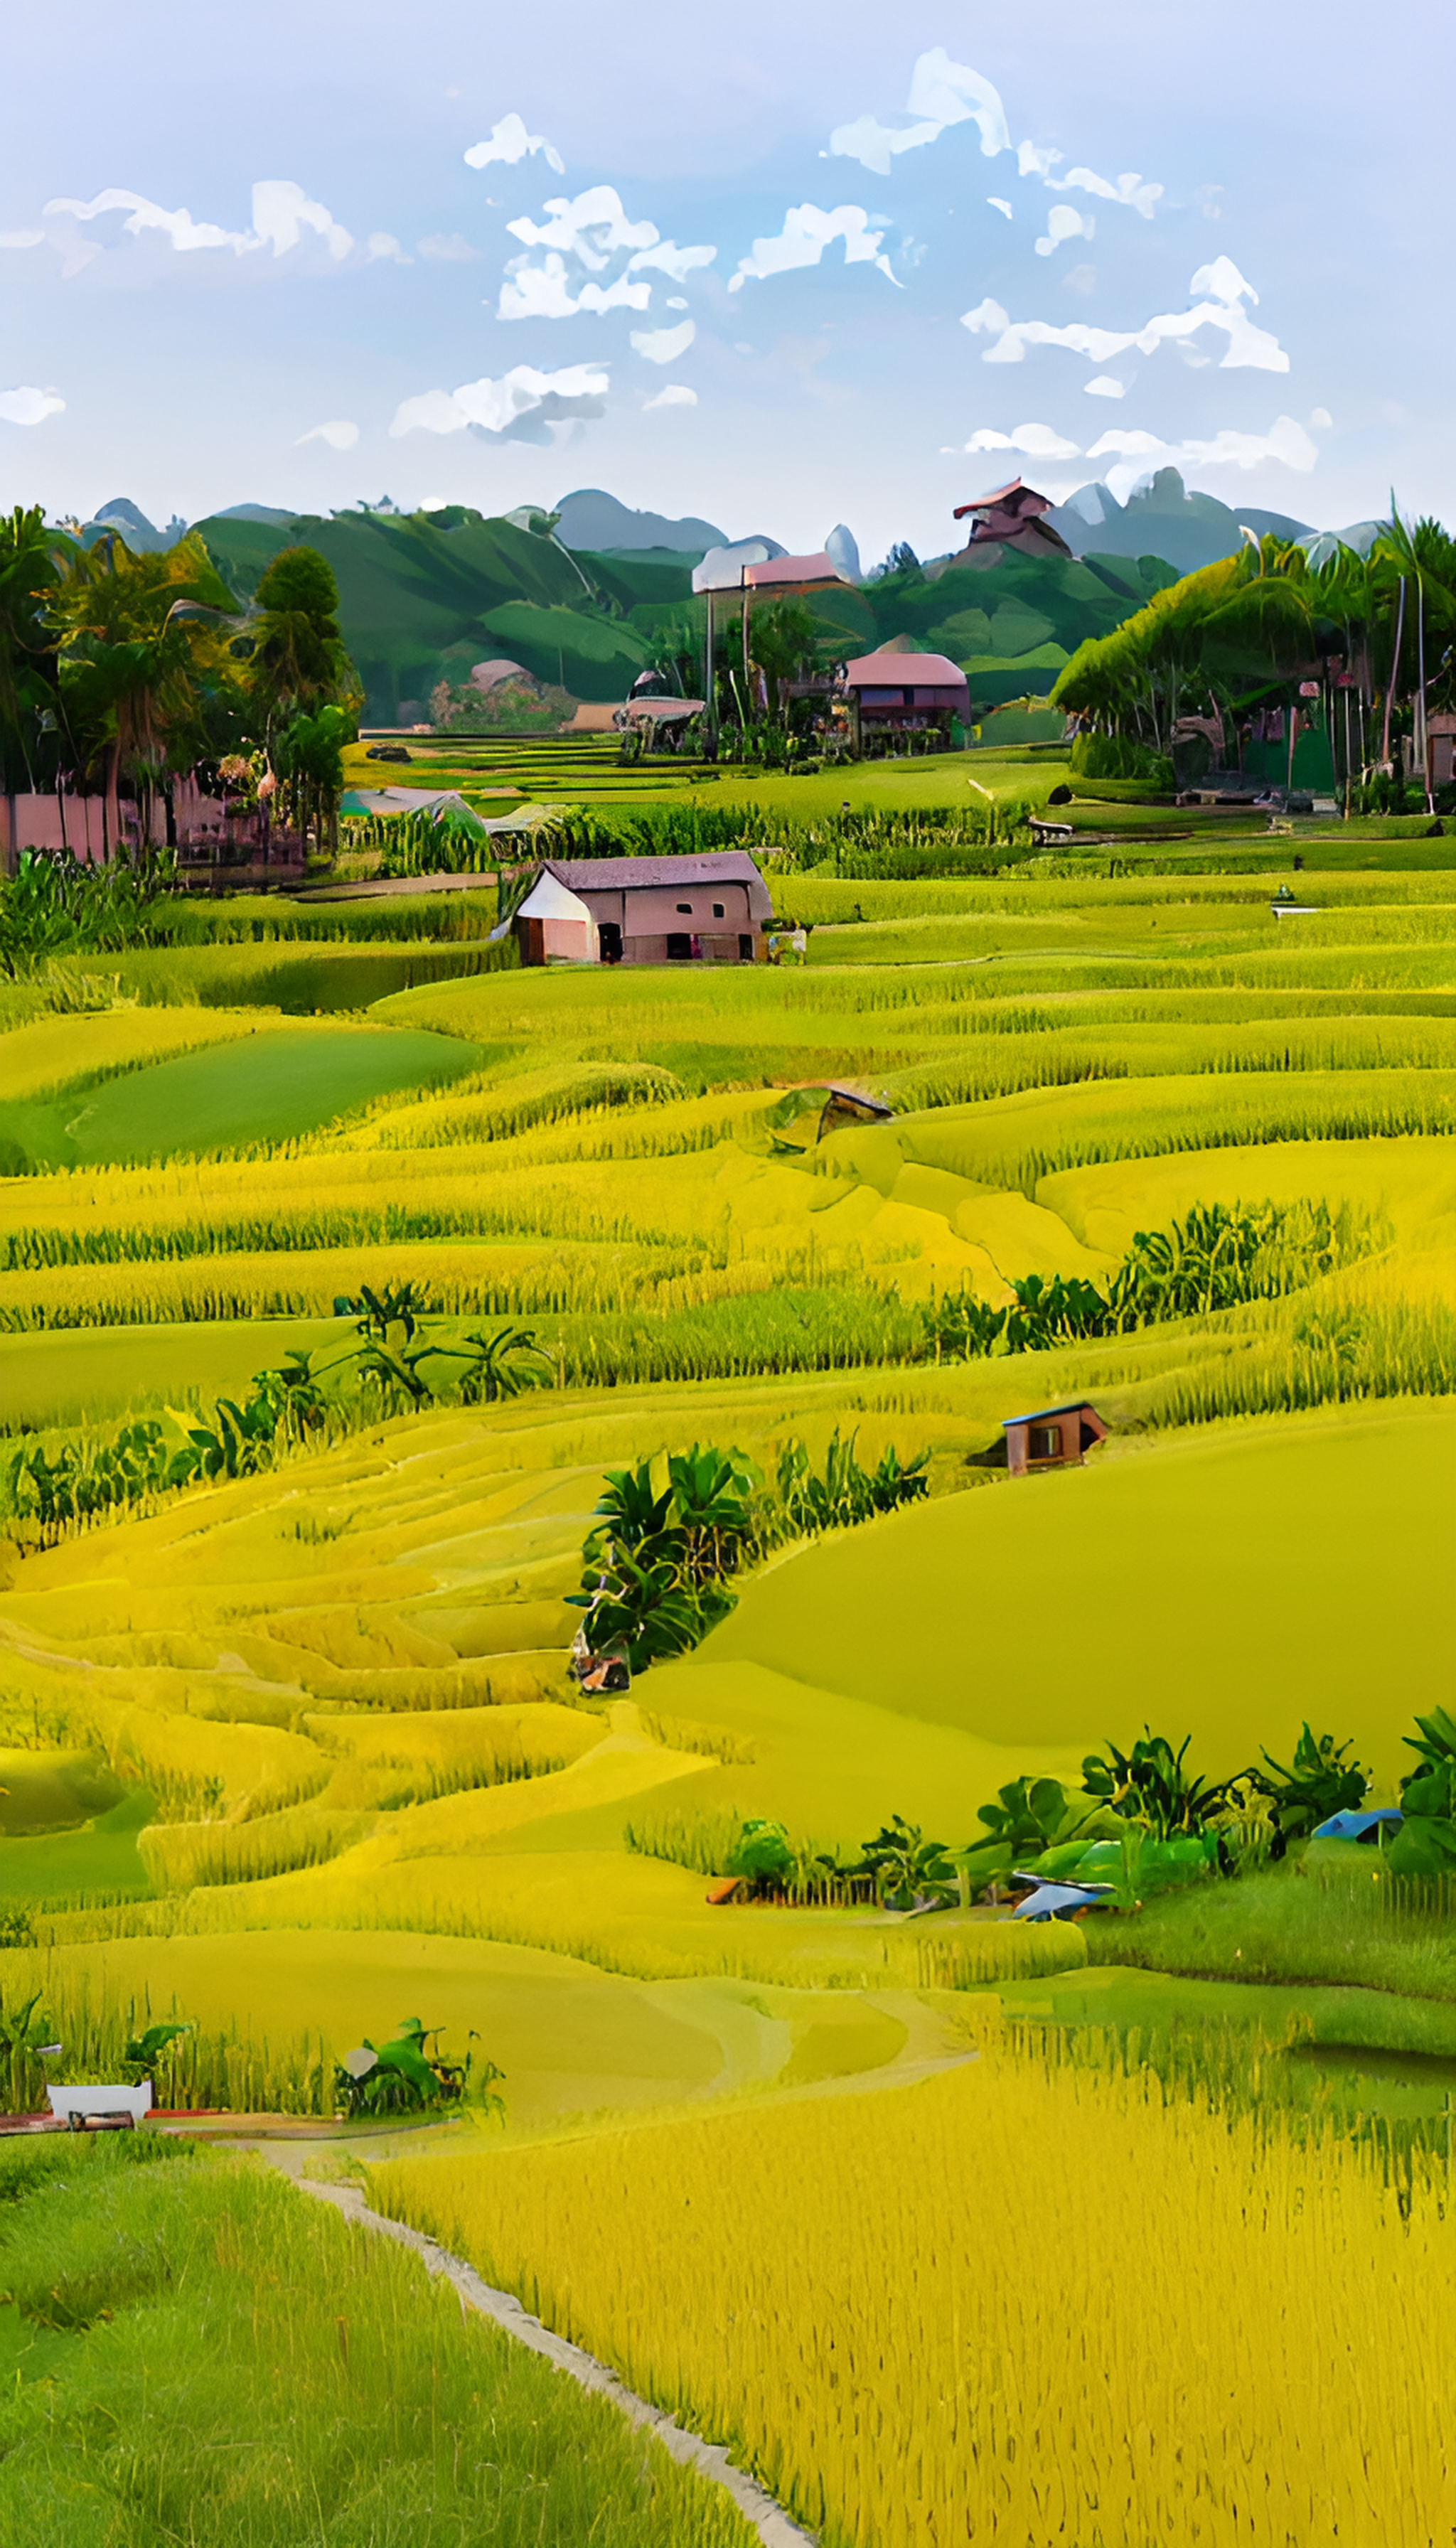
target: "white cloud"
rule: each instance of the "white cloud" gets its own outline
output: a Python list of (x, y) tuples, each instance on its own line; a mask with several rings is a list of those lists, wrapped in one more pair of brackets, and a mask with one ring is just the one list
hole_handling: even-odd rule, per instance
[(1103, 374), (1084, 384), (1084, 394), (1119, 399), (1125, 396), (1125, 386), (1114, 377)]
[(935, 119), (943, 128), (967, 120), (974, 121), (980, 133), (982, 155), (993, 156), (1010, 147), (1010, 136), (1002, 101), (992, 82), (973, 69), (951, 61), (941, 46), (919, 56), (913, 71), (907, 109), (912, 115)]
[(861, 207), (842, 205), (827, 213), (810, 203), (786, 210), (782, 231), (774, 237), (755, 239), (751, 255), (742, 259), (727, 289), (738, 292), (747, 278), (762, 279), (784, 271), (818, 265), (828, 244), (836, 238), (844, 239), (846, 264), (869, 261), (895, 282), (888, 259), (878, 252), (884, 232), (867, 228), (867, 214)]
[(444, 435), (471, 427), (506, 438), (547, 439), (545, 426), (577, 416), (595, 416), (603, 411), (600, 402), (608, 386), (608, 373), (598, 365), (581, 364), (547, 373), (525, 365), (514, 367), (500, 380), (484, 379), (459, 386), (453, 393), (435, 389), (401, 403), (389, 430), (396, 437), (418, 429)]
[(960, 320), (972, 333), (991, 332), (997, 340), (981, 356), (987, 362), (1008, 363), (1024, 361), (1027, 345), (1060, 345), (1099, 365), (1134, 347), (1148, 356), (1165, 340), (1186, 341), (1207, 325), (1223, 331), (1228, 339), (1220, 368), (1254, 368), (1285, 373), (1290, 369), (1289, 358), (1272, 335), (1252, 323), (1243, 305), (1244, 297), (1256, 301), (1257, 296), (1226, 257), (1196, 271), (1189, 290), (1213, 291), (1219, 298), (1203, 301), (1184, 313), (1155, 316), (1137, 330), (1117, 331), (1076, 323), (1061, 328), (1040, 320), (1010, 321), (995, 302), (985, 301)]
[(658, 409), (691, 407), (697, 406), (697, 395), (691, 388), (681, 385), (669, 385), (644, 404), (643, 413)]
[(577, 306), (580, 311), (591, 311), (600, 315), (620, 307), (641, 312), (650, 305), (652, 287), (648, 284), (632, 284), (624, 274), (605, 288), (592, 282), (583, 287)]
[(564, 258), (553, 252), (537, 267), (524, 258), (515, 261), (507, 271), (498, 302), (498, 317), (507, 320), (533, 318), (568, 318), (587, 311), (599, 315), (621, 306), (641, 312), (650, 305), (652, 287), (649, 283), (632, 284), (624, 274), (605, 288), (592, 282), (573, 298)]
[(997, 449), (1014, 450), (1027, 456), (1042, 459), (1064, 459), (1077, 456), (1081, 448), (1045, 423), (1029, 422), (1017, 426), (1010, 435), (988, 428), (981, 429), (966, 442), (964, 448), (967, 453)]
[(1332, 427), (1333, 419), (1328, 410), (1322, 407), (1317, 407), (1312, 412), (1309, 420), (1312, 427), (1319, 429), (1328, 429)]
[(646, 249), (658, 246), (660, 234), (652, 222), (630, 223), (615, 188), (600, 184), (574, 198), (548, 199), (543, 209), (553, 218), (541, 225), (523, 217), (507, 224), (507, 230), (528, 247), (541, 247), (573, 253), (591, 273), (603, 270), (611, 254), (621, 248)]
[(471, 419), (454, 395), (441, 390), (432, 390), (404, 401), (398, 409), (390, 428), (393, 437), (416, 430), (444, 433), (465, 429)]
[(1155, 467), (1236, 467), (1249, 470), (1273, 460), (1302, 473), (1314, 469), (1320, 455), (1304, 427), (1287, 415), (1277, 417), (1266, 434), (1253, 434), (1226, 428), (1209, 439), (1190, 438), (1180, 443), (1169, 443), (1148, 432), (1110, 430), (1086, 450), (1089, 461), (1116, 454), (1120, 465), (1105, 474), (1112, 493), (1121, 495)]
[(520, 116), (512, 111), (496, 124), (489, 138), (474, 145), (464, 153), (465, 164), (478, 169), (496, 162), (513, 165), (529, 154), (540, 153), (557, 174), (564, 174), (564, 163), (554, 146), (543, 136), (529, 134)]
[(112, 188), (104, 190), (88, 202), (69, 198), (50, 199), (44, 208), (46, 217), (63, 213), (86, 223), (110, 211), (126, 211), (129, 217), (122, 227), (134, 235), (157, 228), (170, 236), (174, 248), (183, 252), (207, 248), (229, 248), (241, 255), (261, 243), (252, 233), (228, 231), (215, 225), (195, 223), (187, 209), (171, 212), (129, 190)]
[(417, 243), (418, 255), (430, 261), (459, 263), (480, 261), (484, 253), (457, 231), (449, 234), (436, 233), (420, 239)]
[(695, 323), (690, 318), (672, 329), (631, 331), (629, 340), (633, 350), (645, 359), (660, 365), (672, 363), (691, 345), (696, 335)]
[(349, 232), (334, 221), (325, 208), (307, 197), (302, 187), (293, 181), (271, 180), (255, 182), (252, 191), (252, 223), (259, 244), (271, 243), (276, 258), (298, 245), (305, 228), (325, 238), (330, 256), (336, 261), (347, 255), (354, 242)]
[(910, 127), (892, 128), (882, 125), (875, 116), (867, 114), (832, 131), (827, 155), (852, 158), (876, 175), (888, 176), (892, 155), (923, 146), (939, 138), (943, 127), (937, 122), (923, 122)]
[(989, 207), (1002, 213), (1009, 221), (1014, 218), (1012, 204), (1005, 199), (999, 198), (986, 198)]
[(45, 390), (32, 386), (24, 386), (0, 393), (0, 418), (19, 425), (34, 426), (52, 414), (64, 410), (66, 403), (51, 389)]
[(1036, 254), (1046, 257), (1067, 239), (1078, 237), (1092, 238), (1096, 226), (1092, 215), (1079, 215), (1068, 206), (1060, 205), (1049, 209), (1047, 217), (1047, 235), (1036, 241)]
[(690, 271), (708, 266), (717, 258), (718, 250), (715, 245), (698, 245), (680, 247), (670, 239), (641, 249), (630, 258), (628, 271), (654, 270), (664, 272), (673, 282), (683, 283)]
[(45, 230), (19, 230), (0, 233), (0, 248), (25, 249), (44, 243), (46, 235)]
[(366, 262), (387, 260), (408, 265), (413, 261), (403, 249), (401, 244), (393, 234), (382, 231), (373, 231), (369, 235), (366, 245)]
[(1034, 175), (1048, 177), (1052, 167), (1059, 164), (1064, 154), (1057, 149), (1042, 147), (1029, 140), (1023, 140), (1018, 147), (1018, 173), (1023, 176)]
[(1260, 297), (1226, 254), (1200, 267), (1191, 279), (1190, 291), (1212, 293), (1219, 301), (1229, 302), (1246, 299), (1257, 305)]
[(1011, 145), (1001, 98), (989, 80), (971, 68), (952, 62), (941, 46), (918, 57), (912, 75), (907, 111), (920, 120), (907, 127), (893, 128), (881, 124), (873, 114), (865, 114), (832, 132), (827, 155), (853, 158), (876, 175), (888, 176), (892, 157), (935, 141), (948, 127), (970, 119), (980, 130), (982, 154), (992, 156)]
[(1057, 178), (1046, 173), (1046, 183), (1052, 189), (1062, 191), (1077, 188), (1109, 201), (1131, 206), (1144, 219), (1151, 220), (1154, 207), (1164, 193), (1163, 185), (1144, 181), (1138, 172), (1124, 173), (1114, 184), (1082, 165), (1069, 171), (1065, 177)]
[(678, 296), (668, 296), (664, 307), (676, 311), (686, 310), (689, 306), (686, 300)]
[(345, 452), (354, 448), (360, 437), (360, 429), (357, 423), (346, 420), (330, 420), (296, 438), (296, 447), (318, 439), (337, 452)]
[(211, 223), (196, 223), (185, 207), (172, 212), (127, 189), (106, 189), (88, 202), (65, 198), (52, 199), (44, 207), (46, 217), (63, 213), (85, 223), (114, 210), (128, 213), (123, 228), (136, 236), (154, 229), (167, 235), (178, 252), (230, 248), (237, 256), (271, 245), (276, 258), (297, 247), (306, 228), (323, 237), (335, 262), (346, 256), (354, 244), (351, 234), (294, 181), (277, 179), (256, 182), (252, 189), (252, 230), (244, 232), (230, 231)]

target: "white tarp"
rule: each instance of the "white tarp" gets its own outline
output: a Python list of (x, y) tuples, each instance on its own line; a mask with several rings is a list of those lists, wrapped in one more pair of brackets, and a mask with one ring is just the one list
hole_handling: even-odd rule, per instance
[(694, 593), (742, 589), (742, 568), (747, 565), (760, 565), (786, 554), (781, 545), (766, 537), (762, 537), (709, 549), (692, 573), (692, 590)]
[(351, 788), (348, 794), (359, 799), (371, 814), (428, 812), (439, 818), (446, 814), (474, 825), (480, 825), (483, 819), (467, 802), (459, 791), (446, 790), (432, 791), (398, 786), (379, 789)]
[(517, 909), (515, 918), (592, 922), (590, 908), (554, 875), (544, 871)]

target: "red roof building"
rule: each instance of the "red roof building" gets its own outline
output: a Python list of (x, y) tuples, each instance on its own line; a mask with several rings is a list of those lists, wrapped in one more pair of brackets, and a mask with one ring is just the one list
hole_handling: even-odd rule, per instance
[(951, 564), (994, 564), (994, 558), (985, 552), (1008, 545), (1023, 554), (1071, 556), (1071, 551), (1055, 530), (1042, 518), (1051, 509), (1050, 501), (1019, 478), (955, 510), (956, 521), (971, 516), (972, 525), (965, 548)]
[(863, 751), (866, 744), (904, 734), (938, 732), (949, 743), (952, 720), (969, 721), (968, 683), (965, 674), (950, 659), (938, 654), (882, 651), (850, 661), (846, 669), (844, 685), (853, 707), (857, 730), (857, 748)]

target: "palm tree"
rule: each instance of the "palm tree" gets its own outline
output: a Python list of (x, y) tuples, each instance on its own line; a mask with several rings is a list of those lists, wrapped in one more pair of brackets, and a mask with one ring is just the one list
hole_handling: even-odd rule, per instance
[(0, 522), (0, 782), (13, 792), (22, 776), (32, 792), (43, 765), (53, 760), (61, 720), (55, 634), (46, 621), (47, 604), (61, 573), (62, 541), (46, 531), (42, 507), (16, 508)]
[(216, 671), (220, 648), (214, 623), (233, 616), (236, 606), (197, 534), (186, 534), (170, 551), (136, 556), (112, 532), (88, 551), (75, 551), (53, 588), (47, 614), (59, 644), (61, 704), (83, 767), (104, 758), (106, 777), (105, 838), (114, 855), (120, 832), (118, 794), (121, 774), (131, 776), (142, 800), (142, 840), (149, 838), (152, 791), (169, 770), (190, 767), (201, 740), (201, 679), (205, 666)]

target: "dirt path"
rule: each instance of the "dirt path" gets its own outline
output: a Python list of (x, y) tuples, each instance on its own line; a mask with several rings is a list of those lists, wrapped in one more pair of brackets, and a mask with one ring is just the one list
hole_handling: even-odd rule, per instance
[[(346, 2221), (412, 2250), (430, 2273), (448, 2282), (464, 2307), (479, 2313), (589, 2391), (603, 2397), (635, 2426), (650, 2431), (673, 2457), (724, 2491), (766, 2548), (817, 2548), (817, 2536), (798, 2525), (752, 2476), (734, 2465), (723, 2446), (712, 2444), (626, 2387), (605, 2363), (550, 2330), (511, 2294), (487, 2285), (473, 2267), (427, 2235), (373, 2210), (355, 2185), (322, 2181), (304, 2172), (328, 2156), (360, 2156), (358, 2138), (270, 2138), (259, 2136), (231, 2143), (239, 2153), (258, 2156), (286, 2176), (299, 2192), (332, 2205)], [(911, 1993), (873, 1994), (907, 2025), (907, 2042), (898, 2059), (874, 2070), (762, 2092), (750, 2102), (768, 2105), (903, 2088), (980, 2057), (973, 2048), (947, 2049), (947, 2027)], [(632, 2123), (651, 2124), (652, 2115), (632, 2116)]]

